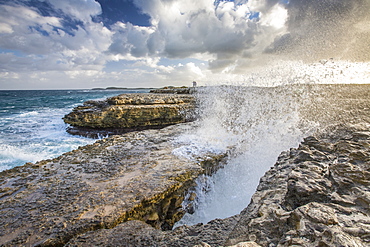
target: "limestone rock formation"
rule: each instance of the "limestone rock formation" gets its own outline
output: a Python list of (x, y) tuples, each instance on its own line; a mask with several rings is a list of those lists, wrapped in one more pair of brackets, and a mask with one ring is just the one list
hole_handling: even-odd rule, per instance
[(151, 128), (157, 128), (179, 123), (190, 121), (194, 119), (195, 98), (191, 95), (169, 94), (142, 94), (124, 94), (106, 99), (102, 101), (87, 101), (81, 106), (74, 108), (72, 112), (68, 114), (63, 118), (65, 122), (74, 127), (68, 131), (73, 134), (81, 134), (81, 133), (95, 130), (102, 134), (111, 134), (122, 133), (134, 130), (139, 130)]
[(330, 131), (328, 135), (314, 136), (307, 137), (298, 148), (294, 148), (281, 154), (276, 164), (261, 178), (260, 183), (248, 207), (242, 211), (239, 215), (225, 219), (216, 219), (204, 225), (200, 224), (193, 226), (182, 226), (172, 231), (160, 231), (142, 222), (131, 221), (120, 224), (115, 228), (96, 231), (91, 231), (72, 239), (67, 246), (105, 246), (109, 243), (115, 245), (120, 243), (124, 246), (296, 246), (368, 246), (370, 242), (370, 215), (369, 208), (370, 196), (368, 192), (370, 183), (370, 131), (366, 129), (335, 129)]
[(218, 219), (212, 221), (205, 225), (199, 224), (190, 227), (186, 226), (179, 227), (172, 231), (161, 231), (139, 221), (129, 221), (119, 225), (112, 229), (100, 229), (102, 230), (88, 232), (71, 240), (66, 246), (70, 247), (107, 246), (161, 246), (181, 247), (188, 246), (222, 246), (224, 240), (232, 229), (230, 226), (235, 225), (238, 216), (222, 220)]
[[(0, 173), (0, 243), (6, 246), (25, 246), (30, 245), (49, 246), (53, 245), (84, 246), (276, 246), (370, 246), (370, 132), (368, 91), (366, 87), (350, 86), (357, 90), (347, 98), (348, 87), (342, 86), (339, 91), (330, 90), (332, 95), (317, 94), (302, 114), (311, 120), (320, 123), (327, 130), (306, 138), (299, 147), (282, 153), (273, 167), (263, 176), (250, 204), (238, 215), (225, 219), (217, 219), (205, 224), (183, 226), (166, 232), (183, 213), (181, 204), (185, 190), (191, 186), (195, 177), (218, 165), (224, 154), (210, 154), (188, 160), (175, 155), (173, 151), (178, 145), (173, 139), (194, 125), (189, 123), (172, 126), (159, 130), (149, 130), (111, 137), (63, 155), (56, 159), (29, 164)], [(93, 102), (98, 109), (113, 106), (135, 105), (131, 99), (118, 97), (102, 102)], [(327, 127), (329, 123), (337, 123), (335, 127)], [(145, 105), (157, 105), (149, 100)], [(88, 105), (86, 111), (93, 111)]]
[(91, 145), (85, 146), (54, 159), (39, 162), (34, 164), (30, 163), (0, 173), (0, 243), (4, 246), (59, 246), (64, 244), (73, 237), (88, 231), (104, 228), (114, 228), (117, 224), (130, 220), (140, 220), (160, 229), (170, 229), (175, 222), (181, 218), (184, 212), (181, 206), (185, 190), (192, 186), (195, 178), (218, 165), (223, 158), (225, 154), (209, 153), (202, 157), (194, 156), (191, 160), (174, 154), (173, 151), (181, 145), (173, 141), (175, 137), (192, 127), (192, 123), (187, 123), (168, 127), (160, 130), (147, 130), (139, 132), (131, 132), (121, 136), (115, 136), (100, 140)]
[(263, 176), (249, 206), (241, 212), (241, 218), (231, 233), (227, 245), (255, 238), (257, 243), (264, 246), (370, 246), (370, 213), (369, 209), (370, 197), (369, 189), (370, 181), (370, 132), (367, 128), (352, 132), (347, 130), (339, 130), (321, 138), (307, 137), (298, 148), (282, 153), (274, 167)]

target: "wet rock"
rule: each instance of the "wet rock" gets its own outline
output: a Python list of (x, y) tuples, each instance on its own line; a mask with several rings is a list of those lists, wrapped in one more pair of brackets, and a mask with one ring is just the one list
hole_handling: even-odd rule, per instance
[(140, 130), (152, 128), (161, 128), (170, 125), (194, 120), (195, 99), (192, 95), (176, 94), (158, 94), (143, 93), (139, 94), (124, 94), (106, 99), (102, 101), (87, 101), (81, 106), (74, 108), (72, 112), (68, 114), (62, 119), (73, 127), (67, 131), (72, 134), (79, 134), (93, 136), (98, 134), (102, 135), (119, 134), (135, 130)]
[[(300, 147), (281, 154), (276, 164), (262, 178), (249, 206), (241, 212), (240, 220), (231, 233), (226, 244), (232, 244), (243, 241), (250, 240), (251, 236), (256, 239), (256, 243), (265, 246), (368, 246), (370, 242), (370, 195), (367, 190), (370, 183), (370, 133), (368, 129), (350, 133), (347, 128), (345, 137), (329, 134), (324, 138), (308, 137), (301, 143)], [(338, 134), (344, 131), (337, 131)]]
[(141, 220), (158, 229), (168, 230), (185, 213), (181, 205), (186, 190), (193, 185), (194, 179), (205, 172), (210, 164), (217, 166), (225, 155), (210, 153), (200, 157), (194, 156), (191, 160), (173, 154), (174, 150), (179, 147), (173, 140), (179, 135), (192, 128), (192, 124), (188, 123), (180, 125), (172, 126), (159, 130), (149, 130), (138, 132), (133, 132), (120, 136), (114, 136), (100, 140), (91, 145), (85, 146), (54, 159), (26, 165), (9, 170), (0, 173), (0, 243), (4, 246), (59, 246), (65, 244), (73, 237), (92, 230), (112, 228), (123, 222), (134, 220)]

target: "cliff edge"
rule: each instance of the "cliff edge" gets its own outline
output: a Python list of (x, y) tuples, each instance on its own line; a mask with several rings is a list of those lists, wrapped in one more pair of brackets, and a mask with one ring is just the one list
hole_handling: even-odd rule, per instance
[(193, 226), (181, 226), (169, 232), (157, 230), (142, 222), (136, 221), (131, 221), (120, 224), (115, 229), (107, 229), (86, 233), (71, 240), (66, 246), (105, 246), (109, 244), (119, 246), (237, 246), (253, 247), (267, 246), (369, 246), (370, 240), (370, 213), (369, 209), (370, 197), (369, 189), (370, 181), (370, 130), (361, 129), (337, 129), (327, 135), (306, 137), (299, 147), (282, 153), (273, 167), (261, 178), (260, 183), (249, 205), (238, 215), (225, 219), (217, 219), (205, 224), (200, 224)]
[(148, 130), (109, 137), (62, 155), (55, 159), (42, 161), (34, 164), (30, 163), (0, 173), (0, 240), (1, 246), (63, 246), (72, 238), (88, 231), (112, 228), (123, 222), (131, 220), (141, 220), (158, 229), (166, 230), (171, 229), (174, 223), (180, 219), (185, 212), (181, 205), (187, 189), (194, 185), (194, 180), (201, 174), (217, 169), (226, 154), (214, 153), (205, 154), (201, 157), (195, 156), (190, 159), (174, 154), (174, 150), (182, 146), (173, 141), (179, 135), (192, 128), (191, 122), (156, 130)]

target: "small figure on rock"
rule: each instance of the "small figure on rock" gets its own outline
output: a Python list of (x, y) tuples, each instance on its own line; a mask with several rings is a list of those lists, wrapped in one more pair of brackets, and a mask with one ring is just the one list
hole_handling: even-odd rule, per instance
[(196, 87), (197, 86), (197, 82), (195, 81), (192, 82), (193, 87)]

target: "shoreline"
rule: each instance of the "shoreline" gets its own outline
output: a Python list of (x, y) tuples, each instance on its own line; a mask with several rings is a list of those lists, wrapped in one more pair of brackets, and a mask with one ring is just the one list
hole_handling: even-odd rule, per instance
[[(157, 166), (170, 167), (172, 162), (178, 162), (186, 166), (192, 164), (196, 166), (193, 171), (196, 176), (180, 173), (178, 179), (169, 177), (171, 181), (184, 182), (186, 178), (191, 180), (214, 165), (218, 165), (225, 158), (224, 154), (210, 154), (211, 160), (204, 160), (204, 156), (191, 161), (172, 156), (173, 147), (168, 146), (174, 135), (174, 131), (179, 134), (185, 130), (189, 130), (194, 123), (177, 124), (158, 130), (146, 130), (108, 138), (65, 154), (55, 159), (42, 161), (35, 164), (28, 163), (24, 166), (1, 172), (0, 189), (1, 211), (6, 213), (7, 220), (1, 219), (9, 228), (13, 223), (12, 229), (19, 229), (20, 233), (6, 235), (7, 228), (1, 229), (0, 240), (8, 246), (14, 246), (18, 243), (27, 243), (32, 240), (34, 244), (45, 246), (70, 243), (66, 246), (86, 246), (107, 241), (116, 241), (139, 246), (137, 241), (147, 238), (147, 231), (155, 236), (148, 243), (155, 245), (159, 243), (174, 246), (192, 246), (204, 242), (214, 246), (235, 244), (246, 241), (263, 246), (270, 241), (280, 241), (277, 236), (284, 236), (284, 243), (297, 244), (308, 236), (322, 242), (335, 240), (312, 235), (308, 232), (298, 230), (294, 233), (287, 231), (283, 227), (278, 234), (270, 223), (280, 217), (282, 222), (292, 227), (296, 216), (314, 227), (323, 227), (320, 223), (329, 227), (327, 231), (347, 221), (339, 214), (338, 208), (328, 209), (330, 203), (337, 203), (336, 193), (327, 197), (334, 202), (322, 201), (320, 196), (324, 191), (312, 196), (312, 201), (294, 202), (288, 197), (296, 194), (297, 188), (287, 181), (294, 178), (292, 172), (295, 166), (313, 164), (313, 170), (317, 170), (316, 166), (330, 170), (331, 164), (325, 164), (326, 160), (332, 160), (336, 157), (352, 160), (351, 164), (356, 165), (360, 161), (368, 165), (369, 134), (367, 134), (369, 123), (369, 100), (361, 102), (356, 98), (343, 98), (347, 93), (343, 87), (343, 94), (336, 95), (341, 99), (330, 99), (335, 113), (328, 109), (322, 115), (309, 115), (320, 110), (318, 103), (305, 110), (305, 114), (312, 119), (324, 121), (339, 121), (336, 125), (323, 127), (315, 137), (306, 137), (299, 148), (294, 148), (281, 154), (275, 166), (262, 177), (251, 204), (238, 216), (222, 220), (215, 220), (205, 225), (187, 226), (180, 227), (168, 233), (153, 229), (147, 224), (135, 221), (139, 219), (161, 225), (164, 215), (175, 215), (180, 206), (180, 201), (169, 199), (168, 194), (160, 196), (155, 200), (149, 199), (153, 203), (149, 211), (130, 203), (136, 212), (142, 211), (140, 218), (129, 212), (127, 218), (122, 211), (116, 210), (117, 204), (108, 202), (115, 199), (115, 193), (121, 193), (120, 198), (124, 195), (134, 196), (135, 205), (148, 204), (148, 199), (139, 195), (133, 190), (121, 192), (119, 183), (126, 180), (125, 176), (138, 176), (136, 182), (144, 179), (146, 183), (150, 181), (145, 175), (135, 173), (144, 169), (147, 172)], [(138, 168), (125, 168), (117, 173), (116, 167), (111, 171), (110, 163), (122, 162), (121, 167), (127, 167), (125, 152), (133, 152), (131, 156), (138, 155)], [(299, 214), (299, 207), (319, 213), (323, 207), (330, 223), (312, 221), (312, 215)], [(88, 196), (83, 196), (75, 189), (99, 185), (98, 189), (104, 182), (107, 187)], [(365, 233), (357, 232), (349, 226), (353, 232), (339, 233), (356, 241), (366, 241)], [(269, 192), (265, 185), (274, 183), (280, 179), (285, 179), (281, 184), (272, 186), (272, 192), (279, 186), (285, 187), (280, 194)], [(34, 226), (28, 228), (29, 236), (21, 229), (27, 229), (27, 220), (22, 218), (26, 215), (30, 215), (29, 222), (40, 222), (45, 228)], [(51, 205), (63, 205), (58, 209), (52, 206), (48, 209), (61, 212), (51, 212), (50, 217), (41, 202)], [(152, 147), (151, 152), (158, 152), (158, 156), (154, 155), (151, 161), (142, 158), (152, 156), (143, 147)], [(333, 155), (345, 141), (351, 144), (342, 148), (343, 153)], [(262, 218), (254, 210), (261, 207), (267, 210)], [(257, 231), (258, 227), (250, 228), (251, 221), (266, 226)], [(64, 181), (76, 181), (76, 176), (80, 176), (82, 182), (80, 186), (73, 182), (69, 184)], [(136, 237), (116, 234), (123, 229)], [(18, 222), (12, 222), (14, 215), (22, 215)], [(277, 203), (277, 210), (270, 211), (271, 203)], [(265, 198), (266, 193), (277, 196), (278, 200), (270, 197)], [(346, 192), (340, 192), (344, 195), (342, 201), (348, 201)], [(158, 192), (162, 189), (152, 185), (150, 187)], [(65, 200), (71, 196), (75, 198), (66, 204)], [(178, 198), (185, 190), (181, 190), (174, 198)], [(162, 176), (164, 172), (158, 172), (154, 177)], [(306, 177), (308, 172), (301, 175), (303, 179), (310, 179)], [(314, 203), (325, 203), (320, 208)], [(265, 201), (256, 198), (262, 194)], [(219, 237), (211, 237), (216, 231)], [(320, 103), (320, 97), (313, 99)], [(32, 218), (34, 213), (40, 219)], [(127, 136), (131, 136), (132, 141), (128, 141)], [(355, 202), (368, 199), (355, 199)], [(161, 216), (156, 210), (165, 213)], [(73, 204), (73, 200), (82, 204)], [(139, 185), (138, 192), (143, 190)], [(361, 150), (355, 149), (361, 145)], [(365, 91), (362, 95), (370, 94)], [(52, 183), (48, 185), (48, 178)], [(139, 232), (132, 232), (134, 228)], [(96, 180), (90, 181), (93, 176)], [(22, 210), (17, 213), (13, 210)], [(194, 231), (199, 233), (193, 236)], [(353, 161), (354, 156), (358, 161)]]
[[(153, 170), (153, 166), (140, 168), (142, 162), (135, 168), (118, 173), (107, 166), (114, 159), (119, 161), (116, 151), (107, 157), (107, 150), (116, 150), (129, 151), (133, 146), (127, 147), (128, 135), (135, 138), (128, 143), (135, 143), (135, 147), (146, 146), (150, 153), (156, 150), (163, 154), (163, 148), (158, 148), (158, 144), (167, 138), (173, 139), (173, 130), (180, 128), (181, 132), (192, 127), (187, 124), (177, 124), (161, 130), (150, 130), (107, 138), (65, 154), (55, 159), (26, 165), (1, 172), (1, 210), (5, 215), (1, 220), (5, 228), (1, 229), (0, 239), (4, 246), (16, 246), (21, 243), (35, 244), (41, 246), (89, 246), (94, 245), (105, 246), (105, 243), (139, 246), (158, 245), (169, 246), (193, 246), (203, 242), (213, 246), (231, 246), (245, 241), (254, 246), (266, 246), (270, 243), (284, 243), (312, 246), (313, 242), (303, 240), (312, 238), (316, 244), (327, 243), (345, 244), (344, 238), (361, 245), (367, 242), (366, 231), (362, 222), (370, 220), (370, 216), (361, 201), (370, 199), (365, 192), (352, 194), (351, 190), (339, 189), (349, 185), (357, 191), (366, 191), (366, 184), (370, 184), (370, 176), (363, 176), (370, 164), (370, 130), (358, 127), (338, 126), (317, 136), (306, 137), (299, 147), (281, 153), (275, 165), (262, 177), (249, 205), (240, 214), (224, 219), (213, 220), (206, 224), (199, 224), (192, 226), (181, 226), (168, 232), (160, 219), (170, 220), (167, 215), (176, 215), (168, 203), (172, 202), (180, 209), (181, 201), (175, 202), (171, 197), (172, 192), (161, 194), (163, 184), (159, 187), (153, 184), (147, 192), (156, 191), (157, 195), (147, 196), (135, 194), (147, 190), (138, 181), (150, 182), (149, 178), (137, 180), (130, 173), (140, 170)], [(173, 180), (171, 174), (169, 191), (176, 192), (173, 198), (181, 198), (197, 176), (214, 166), (225, 158), (224, 154), (205, 160), (198, 156), (196, 163), (203, 162), (203, 169), (198, 165), (184, 170), (193, 170), (193, 175), (180, 174)], [(327, 237), (322, 230), (315, 234), (296, 227), (295, 221), (303, 219), (308, 228), (325, 229), (333, 234)], [(4, 234), (7, 228), (13, 232), (16, 228), (15, 223), (28, 231), (29, 237), (23, 238), (19, 235), (11, 241), (13, 234)], [(154, 144), (153, 149), (136, 141), (144, 141), (144, 136)], [(155, 168), (154, 177), (167, 174)], [(131, 181), (129, 187), (117, 184), (125, 180)], [(358, 215), (357, 220), (347, 217), (348, 212)], [(154, 154), (156, 163), (164, 164), (160, 157)], [(182, 162), (188, 166), (189, 159), (180, 159), (175, 163)], [(122, 204), (125, 209), (120, 213), (115, 208)], [(141, 161), (144, 154), (135, 150)], [(85, 182), (78, 182), (78, 173)], [(333, 179), (339, 184), (334, 189)], [(100, 190), (92, 189), (95, 183)], [(95, 169), (88, 160), (95, 162)], [(14, 210), (26, 209), (15, 214)], [(132, 177), (123, 180), (122, 175)], [(334, 234), (343, 238), (333, 238)], [(28, 209), (33, 212), (27, 216)], [(350, 195), (359, 197), (351, 199)], [(8, 186), (4, 188), (4, 180)], [(22, 218), (14, 218), (17, 214)], [(87, 197), (84, 193), (92, 194)], [(139, 244), (146, 241), (144, 245)]]
[(203, 156), (195, 156), (190, 160), (173, 154), (173, 150), (180, 147), (173, 143), (174, 138), (190, 128), (193, 124), (180, 124), (157, 130), (147, 130), (109, 137), (78, 149), (64, 154), (55, 159), (41, 161), (34, 164), (30, 163), (0, 173), (0, 211), (4, 214), (1, 218), (0, 237), (0, 242), (8, 246), (15, 246), (19, 244), (47, 246), (64, 245), (73, 237), (94, 229), (111, 228), (120, 223), (130, 220), (142, 220), (160, 229), (167, 230), (185, 213), (181, 206), (184, 196), (185, 190), (194, 185), (194, 180), (201, 174), (207, 173), (218, 169), (226, 157), (226, 153), (209, 153)]

